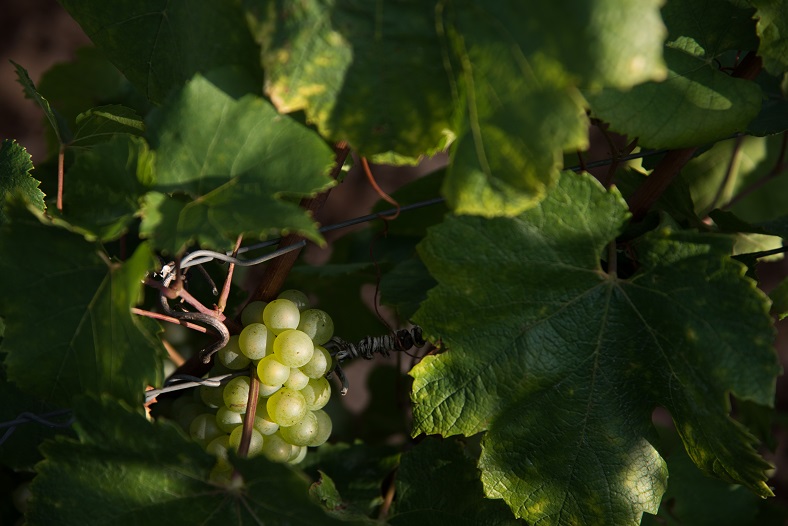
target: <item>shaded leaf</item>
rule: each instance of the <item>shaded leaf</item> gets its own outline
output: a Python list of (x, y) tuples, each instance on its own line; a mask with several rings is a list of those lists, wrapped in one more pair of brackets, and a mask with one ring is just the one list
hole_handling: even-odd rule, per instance
[(161, 103), (171, 91), (183, 85), (197, 73), (225, 66), (236, 65), (252, 76), (260, 76), (257, 61), (259, 51), (246, 27), (243, 14), (236, 2), (203, 2), (195, 4), (185, 0), (173, 0), (163, 4), (156, 0), (120, 0), (109, 4), (101, 0), (62, 0), (62, 4), (90, 38), (131, 82), (152, 101)]
[(669, 71), (666, 81), (645, 83), (627, 92), (611, 89), (587, 96), (593, 114), (603, 120), (609, 122), (614, 130), (632, 137), (638, 137), (640, 145), (655, 148), (677, 148), (701, 145), (719, 140), (745, 128), (758, 113), (761, 105), (761, 91), (754, 82), (734, 78), (718, 69), (714, 61), (728, 50), (754, 49), (755, 43), (752, 10), (739, 8), (728, 2), (717, 2), (710, 0), (682, 0), (668, 3), (662, 11), (670, 34), (663, 54)]
[[(470, 435), (486, 430), (479, 464), (487, 496), (505, 499), (518, 517), (547, 524), (639, 524), (642, 512), (655, 513), (666, 486), (667, 469), (653, 445), (652, 412), (656, 405), (670, 410), (689, 455), (705, 472), (743, 484), (762, 496), (770, 495), (764, 472), (769, 466), (755, 451), (751, 434), (728, 417), (727, 393), (768, 406), (773, 403), (775, 378), (780, 370), (772, 346), (773, 330), (765, 298), (743, 274), (741, 265), (730, 260), (731, 241), (723, 236), (677, 231), (665, 225), (632, 245), (640, 269), (629, 279), (621, 279), (600, 269), (600, 253), (621, 230), (627, 217), (626, 205), (616, 193), (608, 193), (592, 178), (565, 172), (558, 185), (539, 206), (513, 219), (450, 218), (432, 230), (420, 248), (420, 256), (440, 285), (430, 291), (415, 318), (429, 336), (442, 339), (449, 351), (425, 358), (413, 370), (414, 432)], [(475, 250), (464, 251), (454, 239)]]
[(7, 326), (0, 350), (8, 355), (5, 359), (9, 380), (14, 381), (23, 392), (36, 396), (46, 403), (64, 405), (81, 393), (109, 393), (130, 403), (140, 403), (146, 385), (155, 385), (161, 377), (160, 344), (155, 334), (157, 325), (133, 317), (130, 310), (139, 300), (142, 279), (156, 263), (148, 245), (141, 245), (130, 259), (122, 264), (108, 262), (98, 245), (86, 241), (80, 236), (52, 226), (45, 219), (17, 209), (10, 223), (0, 229), (0, 252), (6, 255), (0, 261), (0, 285), (4, 292), (0, 299), (0, 309)]
[(489, 500), (485, 498), (474, 459), (466, 455), (461, 445), (455, 441), (428, 438), (403, 455), (397, 475), (397, 503), (390, 523), (396, 525), (483, 525), (524, 524), (512, 516), (511, 511), (500, 501)]
[(381, 302), (394, 306), (399, 317), (403, 320), (409, 320), (418, 309), (420, 305), (427, 297), (427, 291), (437, 284), (419, 258), (414, 257), (398, 264), (381, 279), (380, 286)]
[(780, 321), (788, 317), (788, 278), (786, 278), (776, 287), (769, 293), (769, 296), (772, 301), (772, 312), (777, 316)]
[(141, 199), (147, 187), (153, 183), (153, 156), (143, 138), (121, 135), (96, 145), (89, 150), (81, 152), (67, 172), (64, 199), (66, 205), (65, 214), (52, 213), (63, 218), (76, 230), (90, 238), (105, 241), (116, 239), (124, 233), (139, 211)]
[(110, 139), (121, 134), (139, 136), (144, 133), (144, 124), (141, 117), (132, 109), (119, 105), (110, 105), (93, 108), (79, 115), (76, 119), (76, 131), (70, 145), (83, 147), (93, 145)]
[(296, 232), (316, 241), (322, 240), (312, 219), (291, 200), (282, 197), (311, 195), (333, 184), (327, 173), (333, 161), (333, 152), (317, 135), (289, 118), (281, 116), (263, 99), (250, 95), (235, 100), (204, 77), (198, 75), (147, 121), (151, 146), (156, 150), (156, 191), (146, 195), (140, 232), (151, 239), (156, 247), (170, 254), (177, 254), (195, 239), (203, 248), (222, 250), (231, 248), (238, 234), (253, 239), (280, 232)]
[(7, 223), (9, 219), (6, 211), (7, 205), (7, 199), (9, 195), (22, 196), (29, 205), (41, 211), (45, 210), (44, 194), (39, 188), (40, 182), (29, 175), (34, 167), (29, 152), (15, 141), (4, 139), (0, 145), (0, 225)]
[(788, 99), (784, 90), (788, 87), (788, 79), (781, 79), (761, 71), (756, 81), (761, 88), (763, 95), (763, 100), (760, 112), (747, 126), (747, 133), (754, 135), (761, 136), (776, 134), (788, 130)]
[(60, 144), (65, 144), (69, 142), (71, 138), (71, 133), (64, 118), (51, 107), (49, 103), (37, 90), (27, 71), (21, 66), (15, 62), (11, 61), (16, 70), (18, 82), (23, 86), (26, 97), (33, 100), (41, 108), (55, 133)]
[(362, 155), (369, 156), (390, 151), (413, 158), (445, 148), (451, 113), (450, 86), (444, 70), (441, 44), (435, 32), (435, 5), (429, 2), (408, 1), (385, 5), (349, 0), (312, 0), (301, 2), (246, 0), (244, 4), (254, 19), (254, 31), (263, 48), (262, 63), (266, 73), (265, 90), (279, 110), (286, 113), (304, 109), (309, 120), (315, 123), (322, 134), (334, 141), (346, 140)]
[(308, 499), (308, 483), (295, 471), (284, 465), (271, 463), (261, 458), (248, 460), (234, 459), (233, 463), (242, 478), (225, 486), (210, 483), (208, 478), (215, 459), (169, 424), (151, 424), (142, 416), (107, 398), (100, 401), (83, 397), (75, 406), (79, 441), (59, 439), (46, 444), (43, 449), (46, 460), (37, 466), (38, 475), (31, 486), (33, 496), (27, 518), (30, 525), (60, 524), (64, 525), (103, 524), (135, 524), (170, 525), (174, 523), (212, 525), (241, 524), (337, 524)]
[(775, 75), (781, 75), (788, 70), (788, 3), (784, 0), (750, 0), (751, 4), (757, 8), (756, 14), (757, 22), (757, 32), (760, 39), (760, 45), (757, 53), (762, 57), (765, 69)]

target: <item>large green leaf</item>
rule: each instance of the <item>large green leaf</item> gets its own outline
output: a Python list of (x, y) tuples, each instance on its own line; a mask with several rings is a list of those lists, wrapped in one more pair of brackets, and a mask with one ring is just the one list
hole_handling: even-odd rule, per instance
[(30, 525), (139, 524), (161, 525), (182, 524), (223, 525), (231, 524), (246, 525), (337, 524), (308, 499), (308, 481), (287, 466), (271, 463), (262, 458), (233, 461), (241, 478), (224, 487), (208, 481), (215, 459), (169, 424), (152, 424), (139, 414), (133, 413), (111, 400), (82, 399), (75, 406), (79, 441), (61, 439), (46, 444), (43, 449), (45, 460), (37, 466), (38, 475), (31, 487), (33, 496), (27, 518)]
[(788, 3), (784, 0), (750, 0), (751, 4), (757, 8), (756, 15), (757, 21), (757, 32), (760, 39), (760, 45), (757, 53), (762, 57), (766, 70), (775, 75), (781, 75), (788, 70)]
[(747, 486), (761, 495), (770, 495), (764, 471), (768, 466), (754, 450), (751, 436), (728, 416), (728, 393), (765, 405), (773, 403), (775, 379), (780, 370), (772, 347), (773, 331), (767, 300), (743, 274), (743, 267), (729, 258), (732, 242), (725, 236), (676, 231), (664, 226), (633, 245), (639, 271), (625, 280), (600, 268), (601, 253), (623, 228), (628, 213), (618, 193), (608, 193), (592, 178), (567, 172), (539, 206), (514, 218), (451, 217), (430, 232), (420, 249), (422, 259), (438, 282), (414, 318), (432, 338), (441, 338), (449, 351), (425, 358), (413, 369), (414, 433), (473, 434), (486, 430), (480, 466), (487, 496), (505, 499), (518, 517), (550, 524), (638, 524), (643, 511), (655, 514), (668, 479), (665, 464), (653, 446), (652, 410), (658, 405), (670, 409), (689, 456), (706, 472)]
[(397, 503), (389, 523), (397, 525), (461, 526), (520, 524), (502, 502), (485, 499), (473, 459), (458, 442), (428, 438), (403, 456), (397, 475)]
[[(254, 239), (282, 231), (298, 232), (314, 240), (321, 239), (311, 218), (293, 202), (282, 197), (311, 195), (334, 183), (326, 174), (333, 160), (333, 152), (316, 134), (289, 118), (279, 115), (273, 107), (261, 98), (249, 95), (234, 99), (204, 77), (198, 75), (148, 119), (148, 131), (152, 148), (156, 150), (156, 191), (146, 195), (141, 232), (151, 238), (156, 247), (174, 255), (195, 239), (202, 247), (220, 250), (231, 248), (238, 233)], [(227, 78), (217, 74), (217, 83)]]
[(16, 70), (18, 81), (23, 87), (26, 97), (34, 101), (43, 111), (45, 116), (49, 122), (60, 144), (64, 144), (70, 141), (71, 137), (71, 132), (64, 118), (55, 110), (51, 106), (47, 99), (40, 94), (28, 73), (21, 65), (11, 61)]
[[(453, 53), (451, 69), (459, 104), (465, 109), (464, 123), (457, 132), (458, 139), (452, 149), (451, 164), (443, 191), (450, 205), (459, 213), (488, 216), (515, 215), (539, 201), (558, 176), (563, 150), (586, 148), (587, 122), (582, 98), (576, 88), (581, 85), (593, 88), (610, 85), (626, 88), (648, 79), (660, 79), (665, 75), (659, 49), (665, 32), (658, 15), (656, 2), (641, 2), (636, 7), (619, 2), (581, 2), (567, 1), (533, 6), (526, 4), (478, 2), (467, 0), (442, 4), (443, 15), (439, 27)], [(595, 29), (598, 22), (616, 18), (620, 35)], [(560, 19), (565, 25), (561, 31), (554, 31), (553, 23)], [(559, 13), (572, 12), (574, 16), (569, 19)]]
[(37, 396), (44, 402), (64, 405), (80, 393), (109, 393), (130, 403), (140, 403), (145, 385), (158, 383), (161, 374), (160, 344), (149, 325), (132, 316), (130, 309), (138, 303), (142, 279), (156, 263), (149, 247), (143, 243), (124, 264), (108, 261), (98, 245), (86, 241), (80, 236), (53, 226), (44, 218), (31, 215), (23, 210), (16, 210), (11, 222), (0, 229), (0, 285), (0, 311), (7, 324), (0, 351), (8, 354), (5, 359), (9, 380), (14, 381), (22, 391)]
[(745, 129), (748, 123), (758, 114), (761, 104), (761, 91), (755, 82), (734, 78), (717, 68), (718, 59), (725, 51), (755, 49), (753, 10), (738, 8), (728, 2), (718, 2), (711, 0), (682, 0), (668, 3), (663, 11), (669, 34), (664, 56), (669, 70), (667, 79), (663, 82), (648, 82), (626, 92), (615, 89), (607, 89), (587, 97), (594, 115), (610, 123), (614, 130), (638, 138), (641, 145), (654, 148), (676, 148), (700, 145), (715, 141)]
[(169, 92), (181, 86), (198, 72), (206, 72), (215, 68), (234, 65), (255, 76), (259, 75), (257, 60), (258, 49), (246, 27), (243, 15), (236, 1), (208, 1), (195, 4), (186, 0), (171, 0), (165, 3), (155, 0), (121, 0), (108, 3), (101, 0), (60, 0), (63, 5), (91, 39), (131, 82), (152, 101), (162, 102)]
[(45, 209), (44, 194), (39, 188), (40, 182), (29, 175), (34, 167), (29, 152), (15, 141), (4, 139), (0, 145), (0, 226), (8, 221), (6, 210), (6, 203), (9, 195), (22, 195), (26, 202), (37, 209), (42, 211)]
[(139, 211), (141, 199), (147, 187), (153, 183), (153, 156), (143, 138), (120, 135), (79, 154), (67, 173), (64, 195), (65, 209), (63, 216), (73, 228), (93, 239), (104, 241), (116, 239), (124, 233)]
[(435, 30), (435, 4), (413, 0), (386, 5), (356, 0), (310, 0), (302, 2), (246, 0), (245, 4), (254, 19), (255, 32), (263, 47), (262, 61), (266, 76), (265, 89), (280, 111), (305, 110), (308, 118), (317, 125), (323, 135), (335, 141), (345, 140), (365, 156), (391, 151), (413, 157), (439, 150), (444, 145), (451, 114), (451, 91), (443, 66), (441, 45)]

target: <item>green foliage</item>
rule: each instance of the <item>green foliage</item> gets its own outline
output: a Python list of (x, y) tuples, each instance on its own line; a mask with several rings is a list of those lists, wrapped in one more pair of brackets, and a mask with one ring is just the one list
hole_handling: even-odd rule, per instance
[[(610, 524), (782, 524), (780, 507), (766, 504), (770, 466), (758, 453), (759, 441), (772, 448), (787, 420), (774, 401), (778, 364), (773, 320), (788, 312), (787, 279), (780, 275), (769, 297), (756, 289), (760, 261), (782, 258), (788, 231), (786, 211), (786, 8), (784, 0), (562, 0), (538, 5), (467, 0), (379, 3), (352, 0), (60, 1), (97, 46), (46, 72), (36, 87), (21, 65), (9, 66), (51, 127), (50, 144), (62, 169), (63, 206), (45, 202), (37, 179), (53, 194), (56, 163), (33, 163), (22, 145), (5, 139), (0, 150), (0, 424), (28, 411), (66, 422), (73, 408), (74, 427), (48, 428), (31, 422), (0, 429), (0, 463), (15, 470), (35, 470), (27, 524), (213, 524), (535, 524), (560, 526)], [(323, 244), (316, 219), (297, 204), (338, 184), (328, 177), (339, 141), (374, 162), (409, 165), (442, 151), (438, 170), (392, 193), (402, 206), (444, 198), (334, 241), (327, 265), (297, 264), (285, 281), (333, 316), (337, 335), (353, 343), (389, 332), (369, 304), (373, 295), (385, 303), (386, 324), (420, 323), (428, 340), (407, 377), (403, 353), (362, 378), (349, 366), (350, 396), (366, 395), (352, 411), (336, 400), (326, 407), (343, 442), (324, 444), (296, 467), (230, 456), (235, 475), (210, 476), (216, 461), (163, 417), (145, 420), (144, 388), (162, 388), (166, 357), (152, 310), (161, 309), (155, 282), (164, 263), (197, 249), (231, 250), (241, 234), (245, 245), (291, 232)], [(191, 297), (171, 308), (213, 307), (212, 284), (193, 268), (183, 282)], [(257, 270), (237, 271), (226, 312), (239, 311), (248, 293), (264, 285)], [(576, 155), (580, 162), (609, 155), (613, 166), (594, 177), (561, 170)], [(170, 330), (164, 338), (187, 355), (213, 341), (214, 334), (179, 341)], [(636, 148), (698, 148), (687, 163), (670, 165), (678, 157)], [(625, 133), (644, 160), (620, 160), (621, 139), (611, 132)], [(676, 437), (651, 423), (655, 407), (672, 416)], [(152, 413), (166, 416), (168, 405), (190, 406), (191, 393), (174, 402), (160, 395)], [(220, 286), (227, 267), (210, 263), (207, 271)], [(635, 222), (627, 209), (649, 211)], [(193, 414), (174, 415), (188, 427)], [(271, 285), (290, 269), (283, 263)]]

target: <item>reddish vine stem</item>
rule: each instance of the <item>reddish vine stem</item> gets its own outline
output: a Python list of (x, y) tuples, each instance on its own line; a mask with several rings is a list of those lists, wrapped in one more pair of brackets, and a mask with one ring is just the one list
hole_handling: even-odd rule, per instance
[(366, 157), (361, 157), (361, 162), (363, 169), (368, 181), (372, 187), (378, 194), (384, 200), (396, 207), (396, 211), (393, 215), (385, 217), (381, 216), (382, 219), (389, 220), (394, 220), (400, 215), (400, 204), (380, 188), (372, 173)]
[[(287, 276), (302, 250), (298, 249), (292, 251), (269, 262), (264, 271), (260, 285), (252, 296), (252, 300), (272, 301), (276, 297), (284, 283)], [(250, 387), (247, 405), (247, 411), (244, 417), (242, 433), (238, 451), (239, 457), (246, 457), (250, 445), (257, 404), (260, 383), (255, 368), (251, 366), (250, 373)], [(349, 148), (346, 143), (342, 142), (335, 145), (335, 163), (330, 174), (334, 180), (338, 177), (349, 153)], [(301, 207), (313, 213), (317, 212), (327, 200), (330, 189), (312, 198), (303, 199), (300, 203)], [(296, 235), (288, 235), (283, 238), (279, 245), (280, 248), (299, 242), (303, 237)]]
[(148, 311), (134, 307), (132, 307), (130, 311), (134, 314), (159, 320), (181, 325), (192, 330), (204, 333), (208, 333), (209, 331), (206, 327), (173, 317), (160, 313)]
[[(690, 160), (698, 148), (696, 147), (668, 151), (651, 174), (635, 191), (629, 200), (629, 207), (635, 222), (642, 219), (668, 187), (684, 165)], [(736, 67), (732, 73), (733, 77), (751, 80), (755, 78), (762, 69), (762, 60), (753, 52), (749, 52)]]
[[(230, 288), (234, 271), (235, 265), (234, 263), (229, 263), (227, 274), (216, 308), (216, 312), (220, 314), (223, 313), (226, 307), (227, 299), (229, 296)], [(240, 247), (244, 235), (239, 235), (237, 238), (232, 255), (235, 257)]]
[(712, 201), (708, 211), (703, 215), (708, 215), (708, 212), (716, 208), (731, 180), (736, 166), (739, 160), (744, 137), (742, 136), (736, 138), (726, 171)]
[(785, 168), (785, 157), (788, 146), (788, 132), (783, 132), (782, 138), (781, 149), (777, 160), (773, 168), (766, 175), (755, 181), (742, 190), (726, 204), (720, 208), (723, 210), (727, 210), (749, 195), (763, 186), (781, 173)]
[(61, 144), (59, 148), (58, 157), (57, 179), (58, 183), (56, 204), (57, 210), (62, 212), (63, 208), (63, 198), (64, 176), (64, 167), (65, 149), (65, 145)]

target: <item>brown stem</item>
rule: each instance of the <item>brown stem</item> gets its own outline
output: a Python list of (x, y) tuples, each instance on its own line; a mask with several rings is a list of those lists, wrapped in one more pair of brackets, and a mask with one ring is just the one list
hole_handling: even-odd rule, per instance
[[(231, 262), (228, 266), (228, 271), (216, 308), (216, 313), (222, 313), (226, 307), (227, 299), (229, 296), (230, 288), (234, 271), (235, 264)], [(235, 257), (240, 247), (243, 237), (242, 235), (239, 235), (236, 242), (232, 255)]]
[(741, 152), (741, 147), (743, 143), (744, 137), (742, 136), (736, 138), (733, 149), (725, 174), (709, 207), (708, 211), (704, 216), (706, 215), (717, 206), (731, 180), (739, 159)]
[(63, 198), (64, 176), (64, 168), (65, 146), (64, 144), (61, 144), (59, 149), (58, 156), (57, 181), (58, 181), (57, 196), (57, 200), (56, 204), (57, 210), (62, 212), (63, 208)]
[(396, 480), (392, 479), (390, 484), (386, 491), (381, 507), (378, 514), (378, 520), (385, 520), (389, 512), (394, 499), (395, 494), (396, 490)]
[[(668, 187), (684, 165), (690, 160), (698, 148), (692, 147), (667, 152), (654, 170), (636, 190), (629, 199), (629, 207), (635, 221), (641, 220)], [(735, 68), (732, 73), (733, 77), (751, 80), (755, 79), (762, 69), (762, 60), (753, 52), (749, 52)]]
[(131, 311), (134, 314), (159, 320), (181, 325), (187, 328), (204, 333), (208, 333), (209, 331), (206, 327), (163, 314), (144, 310), (132, 306)]
[(253, 364), (250, 368), (250, 387), (247, 405), (247, 410), (244, 416), (242, 434), (239, 445), (238, 454), (242, 459), (247, 457), (254, 425), (260, 383), (256, 373), (256, 368)]

